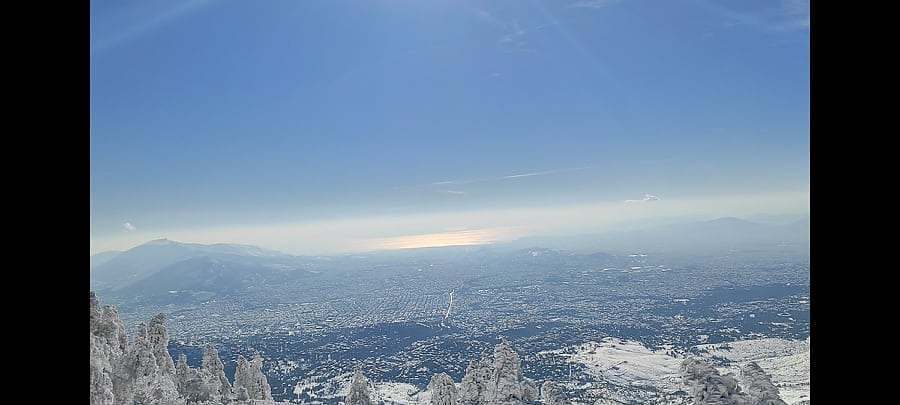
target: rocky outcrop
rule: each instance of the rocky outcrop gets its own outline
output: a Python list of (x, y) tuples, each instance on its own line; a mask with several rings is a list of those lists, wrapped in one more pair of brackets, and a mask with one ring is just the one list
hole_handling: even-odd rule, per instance
[(92, 337), (96, 337), (100, 342), (109, 346), (111, 350), (119, 354), (123, 353), (126, 349), (127, 343), (127, 339), (124, 326), (119, 317), (118, 312), (115, 307), (109, 306), (101, 306), (99, 301), (94, 292), (90, 292), (90, 299), (91, 313), (90, 320)]
[(682, 364), (682, 370), (684, 374), (685, 383), (691, 388), (695, 405), (748, 405), (752, 404), (751, 399), (746, 393), (742, 393), (737, 381), (732, 374), (721, 375), (715, 368), (701, 360), (694, 358), (688, 358)]
[(175, 371), (175, 366), (172, 358), (168, 351), (169, 336), (165, 325), (166, 321), (166, 315), (161, 313), (154, 316), (147, 327), (146, 332), (146, 340), (154, 355), (160, 374), (173, 375)]
[(91, 330), (91, 404), (106, 405), (116, 405), (115, 397), (128, 396), (128, 386), (125, 382), (126, 378), (121, 374), (123, 370), (119, 366), (127, 350), (127, 340), (124, 327), (115, 308), (110, 306), (102, 307), (95, 294), (91, 292), (90, 300), (91, 304), (90, 326)]
[(271, 389), (262, 370), (263, 359), (257, 354), (249, 363), (243, 356), (239, 356), (238, 363), (235, 373), (235, 389), (245, 388), (249, 399), (272, 400)]
[(224, 365), (220, 358), (217, 350), (211, 345), (207, 344), (204, 349), (204, 353), (202, 359), (201, 368), (205, 373), (214, 377), (218, 382), (218, 398), (228, 398), (232, 396), (232, 387), (224, 372)]
[(344, 401), (345, 405), (368, 405), (373, 404), (369, 391), (369, 386), (367, 378), (362, 374), (361, 370), (357, 368), (354, 372), (347, 394)]
[(742, 390), (738, 380), (731, 374), (721, 375), (716, 368), (699, 359), (689, 358), (684, 361), (682, 365), (685, 381), (692, 390), (695, 404), (754, 405), (787, 405), (780, 397), (778, 390), (771, 381), (771, 377), (755, 362), (748, 363), (741, 370), (741, 382), (746, 391)]
[(537, 388), (533, 382), (523, 377), (518, 356), (505, 339), (493, 349), (493, 356), (483, 356), (478, 362), (470, 363), (459, 387), (458, 403), (465, 405), (486, 404), (529, 404), (537, 400), (538, 392)]
[(112, 377), (113, 372), (110, 359), (112, 356), (109, 349), (109, 345), (102, 344), (101, 339), (92, 334), (91, 337), (91, 375), (90, 379), (91, 389), (91, 404), (102, 405), (115, 405), (114, 387)]
[(751, 403), (755, 405), (787, 405), (780, 397), (778, 389), (771, 381), (771, 377), (755, 362), (750, 362), (741, 369), (741, 381), (747, 393), (751, 398)]
[(541, 396), (541, 403), (545, 405), (569, 405), (570, 403), (562, 391), (557, 384), (550, 381), (545, 381), (541, 386), (540, 390)]
[(431, 405), (457, 405), (457, 389), (451, 377), (445, 373), (440, 373), (432, 376), (427, 388), (427, 389), (431, 391)]
[(458, 394), (458, 400), (460, 404), (469, 405), (473, 405), (478, 403), (484, 398), (486, 398), (488, 389), (487, 386), (491, 380), (492, 368), (492, 363), (490, 359), (485, 356), (480, 359), (476, 362), (470, 362), (460, 384)]
[(133, 341), (129, 342), (123, 325), (115, 308), (110, 306), (101, 306), (95, 294), (91, 291), (91, 405), (277, 405), (272, 400), (271, 389), (262, 371), (263, 359), (258, 355), (249, 363), (241, 356), (239, 364), (240, 375), (236, 375), (236, 385), (239, 389), (235, 393), (224, 372), (224, 365), (212, 345), (205, 348), (201, 367), (197, 369), (191, 368), (183, 354), (176, 365), (168, 351), (169, 336), (166, 327), (166, 317), (162, 314), (154, 316), (148, 324), (139, 323)]
[(182, 354), (176, 367), (176, 387), (179, 394), (187, 400), (189, 404), (198, 403), (209, 403), (214, 404), (221, 403), (230, 397), (226, 395), (222, 395), (222, 384), (217, 375), (213, 374), (209, 369), (202, 367), (198, 369), (190, 368), (187, 364), (186, 357)]
[[(130, 348), (124, 357), (122, 364), (127, 381), (133, 385), (133, 399), (136, 404), (157, 405), (166, 405), (185, 404), (184, 398), (179, 398), (174, 379), (174, 364), (167, 350), (159, 351), (160, 339), (168, 336), (164, 333), (160, 334), (160, 324), (154, 324), (150, 327), (142, 323), (138, 327), (138, 331)], [(159, 317), (154, 317), (154, 321), (158, 321)], [(126, 398), (123, 404), (128, 403)], [(165, 329), (164, 324), (161, 331)], [(168, 364), (172, 364), (171, 369)]]

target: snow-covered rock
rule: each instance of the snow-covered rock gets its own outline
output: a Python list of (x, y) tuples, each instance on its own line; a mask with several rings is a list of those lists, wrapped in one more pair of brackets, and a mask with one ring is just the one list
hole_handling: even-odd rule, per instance
[(215, 377), (218, 382), (218, 397), (223, 398), (227, 398), (232, 396), (232, 387), (224, 372), (224, 364), (221, 360), (217, 351), (213, 346), (208, 344), (204, 349), (204, 353), (202, 358), (201, 369), (207, 374)]
[(154, 316), (148, 324), (140, 323), (132, 342), (128, 342), (123, 324), (115, 308), (111, 306), (101, 306), (95, 294), (91, 291), (91, 405), (288, 405), (272, 401), (270, 388), (262, 371), (262, 357), (256, 356), (251, 363), (243, 360), (245, 364), (241, 371), (239, 395), (235, 395), (224, 373), (224, 366), (215, 349), (209, 346), (205, 349), (201, 369), (192, 369), (182, 354), (176, 366), (167, 349), (169, 338), (165, 323), (167, 318), (162, 314)]
[(550, 381), (545, 381), (541, 386), (540, 390), (541, 394), (541, 402), (545, 405), (567, 405), (571, 403), (566, 398), (564, 394), (554, 382)]
[[(178, 394), (174, 378), (174, 363), (164, 345), (168, 343), (164, 325), (158, 324), (160, 317), (153, 317), (150, 327), (143, 323), (139, 324), (137, 333), (131, 346), (131, 350), (124, 357), (122, 364), (134, 387), (133, 397), (136, 404), (160, 405), (183, 404), (187, 402)], [(159, 351), (159, 344), (163, 344), (163, 352)], [(165, 343), (160, 341), (165, 338)], [(160, 320), (164, 322), (164, 317)]]
[(370, 396), (369, 389), (369, 383), (366, 377), (362, 373), (360, 369), (356, 369), (353, 375), (345, 400), (345, 405), (369, 405), (373, 403)]
[(792, 340), (776, 338), (766, 338), (715, 344), (711, 344), (696, 346), (703, 358), (718, 358), (725, 359), (728, 363), (723, 366), (718, 367), (720, 372), (727, 373), (741, 374), (741, 369), (751, 362), (755, 363), (770, 376), (772, 384), (778, 388), (780, 398), (788, 404), (801, 404), (810, 399), (810, 339), (800, 340)]
[(753, 400), (753, 404), (766, 405), (788, 405), (780, 398), (778, 388), (774, 386), (771, 381), (771, 377), (755, 362), (750, 362), (741, 369), (740, 382), (744, 389)]
[(271, 389), (262, 370), (263, 359), (257, 354), (252, 361), (248, 361), (243, 356), (239, 356), (235, 374), (235, 382), (234, 386), (238, 389), (243, 388), (246, 390), (249, 399), (272, 400)]
[[(694, 400), (690, 393), (692, 388), (684, 381), (681, 367), (686, 353), (671, 348), (651, 349), (638, 342), (609, 337), (599, 340), (561, 349), (542, 352), (538, 355), (552, 355), (564, 357), (570, 362), (585, 367), (586, 371), (596, 379), (594, 386), (589, 388), (592, 396), (625, 403), (635, 402), (683, 405)], [(768, 375), (773, 386), (778, 389), (780, 399), (788, 404), (798, 405), (809, 399), (809, 340), (794, 340), (768, 338), (712, 344), (698, 345), (689, 350), (697, 357), (715, 365), (720, 375), (732, 374), (741, 387), (749, 387), (741, 370), (753, 361)]]
[(695, 405), (752, 405), (751, 398), (746, 393), (742, 392), (737, 380), (732, 374), (721, 375), (716, 368), (697, 358), (689, 358), (684, 360), (683, 367), (685, 381), (690, 386)]
[(451, 377), (445, 373), (440, 373), (432, 376), (427, 388), (431, 393), (431, 405), (457, 405), (457, 389)]
[(527, 404), (535, 402), (538, 396), (538, 389), (533, 382), (523, 377), (520, 362), (517, 354), (505, 339), (493, 349), (493, 356), (484, 356), (478, 362), (470, 363), (459, 387), (458, 403), (463, 405), (486, 404)]

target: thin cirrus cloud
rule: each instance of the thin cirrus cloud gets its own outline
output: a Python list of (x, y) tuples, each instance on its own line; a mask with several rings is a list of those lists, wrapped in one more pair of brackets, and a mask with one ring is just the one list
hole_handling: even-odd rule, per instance
[(735, 10), (719, 3), (706, 0), (697, 0), (695, 4), (719, 16), (723, 20), (726, 27), (744, 26), (766, 32), (778, 33), (801, 30), (808, 30), (810, 26), (810, 2), (806, 0), (782, 0), (780, 6), (764, 12), (750, 12)]
[(659, 197), (651, 194), (644, 194), (642, 198), (640, 199), (630, 199), (623, 201), (626, 203), (643, 203), (655, 201), (659, 201), (660, 199)]
[(440, 193), (452, 195), (458, 195), (460, 196), (468, 194), (464, 191), (456, 190), (438, 190), (439, 194)]
[[(771, 9), (767, 12), (744, 12), (733, 9), (719, 3), (706, 0), (697, 0), (696, 4), (719, 15), (724, 19), (727, 26), (743, 25), (753, 27), (765, 31), (787, 31), (810, 28), (810, 0), (781, 0), (780, 5)], [(568, 4), (565, 8), (580, 9), (604, 9), (622, 3), (622, 0), (578, 0)]]
[(620, 0), (579, 0), (566, 6), (569, 8), (605, 8), (620, 2)]
[(158, 2), (157, 10), (146, 12), (147, 16), (142, 20), (137, 22), (125, 29), (118, 32), (99, 37), (93, 38), (91, 42), (91, 53), (94, 54), (105, 51), (133, 40), (173, 22), (190, 14), (200, 10), (213, 3), (209, 0), (187, 0), (189, 1), (169, 2)]
[(810, 0), (784, 0), (783, 8), (787, 18), (796, 26), (806, 28), (810, 27)]
[(526, 30), (522, 29), (517, 21), (514, 20), (510, 25), (509, 32), (501, 37), (498, 43), (504, 51), (509, 52), (523, 51), (526, 52), (536, 52), (536, 49), (532, 48), (526, 40), (525, 41)]
[(584, 167), (579, 167), (556, 169), (540, 171), (520, 173), (502, 176), (473, 179), (455, 180), (448, 180), (436, 182), (430, 184), (435, 186), (446, 185), (460, 185), (485, 182), (499, 181), (516, 179), (530, 177), (541, 176), (571, 172), (585, 170), (590, 168), (590, 166), (582, 166)]
[(517, 20), (507, 21), (497, 17), (495, 15), (484, 9), (477, 8), (472, 10), (477, 19), (502, 31), (503, 33), (497, 43), (501, 50), (505, 52), (538, 52), (530, 44), (526, 38), (528, 30), (522, 28)]
[(443, 246), (489, 244), (526, 236), (557, 235), (614, 230), (623, 223), (676, 217), (706, 219), (728, 216), (740, 216), (765, 212), (779, 214), (809, 213), (809, 189), (752, 194), (701, 196), (656, 200), (652, 194), (641, 199), (642, 203), (623, 204), (621, 200), (579, 204), (423, 213), (399, 215), (352, 217), (304, 222), (246, 225), (227, 225), (181, 229), (152, 229), (91, 238), (92, 254), (109, 250), (124, 250), (163, 236), (173, 240), (198, 243), (238, 243), (254, 245), (295, 254), (325, 254)]

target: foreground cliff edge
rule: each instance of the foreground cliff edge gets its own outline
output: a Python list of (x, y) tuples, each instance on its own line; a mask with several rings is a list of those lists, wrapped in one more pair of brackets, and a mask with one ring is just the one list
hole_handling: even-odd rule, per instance
[[(140, 323), (132, 340), (128, 340), (124, 326), (114, 306), (101, 306), (96, 294), (91, 291), (91, 405), (285, 405), (289, 403), (274, 401), (266, 376), (262, 371), (263, 359), (257, 355), (251, 361), (239, 355), (232, 385), (225, 374), (223, 363), (214, 347), (206, 345), (200, 368), (191, 368), (183, 354), (176, 365), (167, 349), (169, 341), (164, 313), (154, 316), (148, 324)], [(457, 383), (446, 373), (434, 374), (421, 400), (436, 405), (517, 404), (571, 404), (557, 382), (546, 381), (539, 385), (534, 381), (523, 376), (520, 359), (508, 341), (503, 340), (477, 362), (470, 363), (461, 381)], [(733, 374), (720, 375), (718, 370), (700, 359), (687, 358), (681, 368), (685, 385), (691, 389), (689, 395), (694, 404), (785, 405), (769, 376), (755, 363), (750, 363), (740, 370), (747, 390), (741, 388)], [(363, 405), (385, 403), (372, 396), (371, 384), (358, 368), (345, 391), (342, 403), (349, 405)]]

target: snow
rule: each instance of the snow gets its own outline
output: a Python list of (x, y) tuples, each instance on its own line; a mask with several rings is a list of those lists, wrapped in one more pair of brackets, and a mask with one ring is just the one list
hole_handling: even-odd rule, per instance
[(775, 338), (758, 339), (733, 342), (725, 344), (714, 344), (697, 346), (697, 348), (706, 351), (704, 357), (721, 357), (731, 362), (728, 366), (719, 368), (721, 373), (733, 372), (738, 376), (740, 367), (754, 360), (767, 373), (771, 375), (773, 384), (778, 388), (782, 399), (790, 405), (809, 398), (810, 384), (810, 340), (791, 340)]
[(430, 403), (431, 396), (429, 391), (425, 390), (421, 390), (414, 385), (405, 383), (387, 382), (375, 383), (372, 397), (379, 403), (392, 404), (426, 404)]
[(638, 387), (653, 388), (666, 392), (673, 392), (683, 387), (680, 367), (682, 359), (668, 354), (665, 350), (654, 351), (647, 348), (638, 342), (621, 340), (616, 338), (608, 337), (598, 342), (589, 342), (576, 347), (576, 353), (572, 355), (560, 354), (569, 357), (567, 361), (587, 366), (588, 372), (598, 378), (615, 384)]
[[(639, 342), (607, 337), (598, 342), (589, 342), (564, 349), (540, 352), (567, 357), (567, 361), (585, 366), (588, 372), (598, 380), (623, 388), (644, 390), (648, 389), (670, 394), (680, 390), (689, 391), (682, 379), (681, 365), (686, 355), (673, 350), (669, 345), (656, 350), (650, 349)], [(715, 359), (727, 361), (725, 365), (716, 367), (722, 374), (731, 373), (740, 377), (740, 368), (753, 360), (772, 378), (772, 382), (779, 390), (781, 398), (787, 403), (792, 405), (809, 399), (810, 381), (809, 340), (791, 340), (775, 338), (763, 338), (715, 344), (704, 344), (695, 346), (690, 350), (713, 364), (721, 364)]]
[[(740, 379), (740, 369), (753, 360), (769, 375), (786, 403), (793, 405), (809, 399), (809, 340), (794, 340), (766, 338), (694, 346), (686, 352), (677, 350), (673, 345), (664, 345), (658, 348), (649, 348), (640, 342), (611, 337), (538, 354), (564, 357), (567, 362), (584, 366), (593, 382), (582, 387), (608, 400), (629, 403), (687, 404), (693, 401), (686, 393), (691, 391), (684, 382), (681, 366), (686, 356), (697, 356), (716, 366), (721, 374), (732, 373)], [(431, 391), (410, 384), (398, 382), (375, 382), (370, 385), (371, 398), (377, 403), (390, 404), (428, 404), (431, 399)], [(296, 383), (294, 394), (305, 393), (310, 399), (328, 402), (339, 401), (346, 393), (350, 377), (349, 373), (328, 381), (309, 379)], [(276, 368), (289, 368), (296, 365), (289, 363), (277, 364)]]

